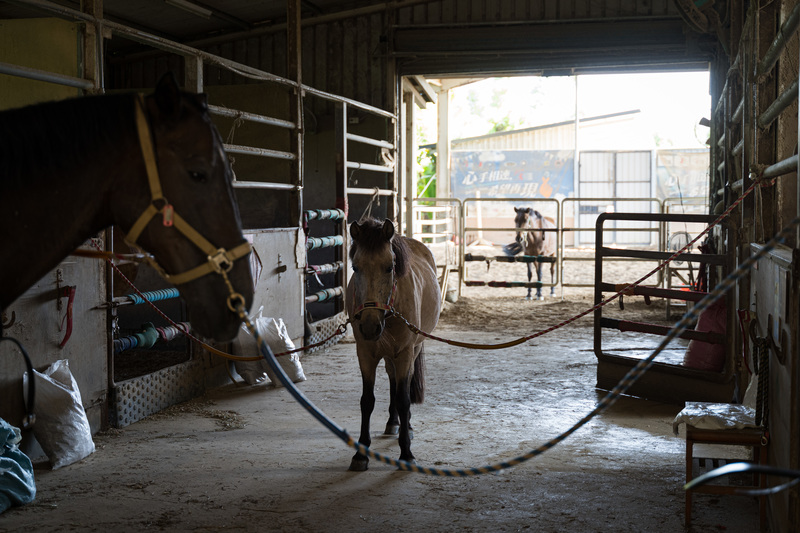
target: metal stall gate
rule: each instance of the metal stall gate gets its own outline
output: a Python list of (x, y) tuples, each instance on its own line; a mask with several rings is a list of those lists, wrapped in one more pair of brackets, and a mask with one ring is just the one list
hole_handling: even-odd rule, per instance
[(365, 216), (383, 217), (394, 219), (396, 212), (396, 157), (397, 116), (392, 113), (352, 100), (304, 86), (305, 97), (322, 99), (334, 106), (333, 156), (335, 160), (335, 188), (315, 200), (326, 204), (306, 213), (331, 213), (331, 216), (308, 216), (308, 236), (316, 230), (312, 220), (318, 220), (317, 224), (327, 236), (320, 242), (310, 236), (308, 240), (309, 259), (306, 278), (306, 302), (309, 315), (306, 338), (307, 344), (314, 344), (329, 337), (347, 319), (344, 301), (349, 274), (348, 263), (349, 237), (348, 222), (356, 221)]
[[(684, 363), (685, 346), (662, 352), (645, 375), (627, 390), (629, 394), (667, 402), (698, 401), (717, 402), (730, 400), (734, 389), (733, 374), (735, 365), (732, 357), (728, 357), (721, 372), (687, 367)], [(650, 354), (655, 345), (649, 345), (646, 336), (641, 336), (637, 347), (626, 347), (624, 352), (603, 347), (603, 331), (607, 329), (642, 333), (656, 336), (665, 335), (670, 327), (646, 323), (634, 320), (608, 317), (610, 309), (601, 307), (594, 311), (594, 351), (598, 359), (597, 386), (602, 389), (610, 390), (643, 358)], [(647, 258), (660, 263), (670, 257), (674, 252), (623, 249), (603, 245), (596, 248), (595, 263), (594, 304), (600, 304), (603, 299), (603, 292), (615, 294), (634, 279), (608, 280), (603, 275), (603, 266), (606, 258), (625, 257), (637, 259)], [(596, 229), (598, 242), (602, 242), (606, 221), (623, 220), (633, 222), (645, 221), (658, 223), (679, 222), (709, 224), (716, 218), (712, 215), (685, 215), (606, 213), (598, 218)], [(634, 289), (634, 294), (643, 296), (670, 297), (687, 301), (697, 301), (708, 293), (699, 291), (684, 291), (640, 285)], [(679, 259), (717, 267), (725, 265), (725, 255), (716, 254), (683, 253)], [(724, 335), (687, 331), (680, 338), (702, 340), (706, 342), (725, 343)]]

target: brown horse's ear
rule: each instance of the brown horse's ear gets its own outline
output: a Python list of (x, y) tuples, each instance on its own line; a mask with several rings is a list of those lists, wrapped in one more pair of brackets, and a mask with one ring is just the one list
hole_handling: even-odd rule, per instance
[(191, 96), (194, 100), (195, 105), (202, 111), (207, 112), (208, 110), (208, 96), (204, 93), (197, 94), (191, 94)]
[(354, 240), (358, 240), (360, 235), (361, 228), (358, 222), (353, 222), (350, 226), (350, 234), (353, 239)]
[(155, 100), (160, 111), (167, 118), (175, 118), (180, 110), (180, 104), (181, 92), (174, 73), (170, 71), (161, 77), (155, 89)]
[(385, 219), (382, 230), (383, 237), (388, 241), (390, 241), (394, 235), (395, 231), (393, 223), (389, 219)]

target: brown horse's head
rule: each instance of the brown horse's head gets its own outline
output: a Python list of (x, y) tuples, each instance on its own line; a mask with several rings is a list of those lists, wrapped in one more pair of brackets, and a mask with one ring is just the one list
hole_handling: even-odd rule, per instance
[[(387, 219), (382, 222), (375, 219), (367, 219), (363, 223), (355, 222), (350, 226), (350, 234), (352, 238), (352, 244), (349, 255), (353, 272), (353, 276), (350, 282), (348, 304), (354, 325), (365, 340), (378, 340), (385, 326), (386, 310), (383, 306), (389, 305), (396, 288), (396, 279), (405, 276), (407, 269), (407, 246), (403, 240), (395, 237), (394, 225)], [(379, 307), (368, 307), (358, 310), (363, 304), (379, 304)]]
[[(228, 306), (231, 291), (225, 280), (225, 275), (230, 281), (233, 291), (242, 297), (246, 310), (252, 302), (253, 284), (238, 209), (231, 182), (232, 174), (220, 137), (209, 116), (205, 95), (182, 92), (172, 75), (162, 77), (154, 93), (144, 99), (144, 108), (155, 153), (155, 160), (164, 200), (153, 200), (152, 183), (149, 189), (146, 180), (127, 191), (132, 197), (127, 198), (128, 206), (121, 209), (127, 216), (118, 223), (128, 233), (150, 203), (160, 210), (169, 203), (174, 209), (175, 216), (172, 225), (160, 211), (142, 229), (134, 240), (153, 255), (168, 276), (177, 286), (186, 303), (193, 330), (205, 337), (220, 341), (226, 341), (236, 336), (241, 320)], [(194, 279), (174, 278), (208, 263), (212, 255), (218, 259), (219, 267)], [(238, 247), (244, 251), (238, 259), (230, 261), (226, 253)], [(134, 195), (133, 190), (147, 192)], [(131, 164), (143, 165), (139, 160)]]
[(542, 223), (543, 217), (539, 212), (529, 207), (520, 208), (514, 207), (515, 212), (516, 242), (523, 246), (526, 255), (538, 255), (541, 250), (545, 237), (545, 231), (532, 231), (543, 228), (544, 224)]

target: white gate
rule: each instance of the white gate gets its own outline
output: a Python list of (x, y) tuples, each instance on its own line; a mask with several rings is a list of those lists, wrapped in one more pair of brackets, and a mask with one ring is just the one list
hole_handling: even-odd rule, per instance
[[(578, 198), (593, 198), (593, 200), (579, 201), (577, 207), (578, 227), (594, 227), (598, 215), (605, 212), (616, 212), (620, 211), (642, 213), (658, 212), (658, 205), (650, 201), (652, 186), (652, 155), (650, 151), (637, 151), (621, 152), (607, 151), (597, 152), (587, 151), (580, 153), (580, 165), (578, 175)], [(645, 231), (629, 231), (636, 226), (641, 227), (641, 223), (632, 224), (627, 221), (616, 221), (615, 228), (620, 231), (609, 231), (604, 234), (604, 244), (634, 245), (646, 245), (657, 244), (653, 239), (653, 232)], [(582, 231), (577, 234), (576, 245), (594, 245), (595, 236), (593, 231)], [(630, 199), (641, 199), (634, 202)]]

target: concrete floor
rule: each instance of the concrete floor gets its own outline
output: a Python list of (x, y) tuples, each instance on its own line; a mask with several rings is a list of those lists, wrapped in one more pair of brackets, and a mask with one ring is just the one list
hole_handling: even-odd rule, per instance
[[(54, 471), (41, 464), (36, 473), (38, 496), (34, 503), (0, 514), (0, 531), (457, 531), (684, 532), (684, 440), (672, 434), (672, 420), (682, 407), (625, 397), (555, 448), (517, 467), (499, 473), (465, 478), (448, 478), (409, 473), (372, 461), (367, 473), (348, 472), (352, 452), (296, 404), (285, 390), (266, 385), (244, 386), (240, 382), (214, 390), (205, 396), (120, 430), (112, 430), (96, 436), (97, 451), (82, 462)], [(492, 351), (470, 351), (435, 342), (427, 343), (427, 402), (412, 408), (415, 437), (411, 446), (420, 465), (448, 468), (479, 466), (519, 456), (565, 430), (591, 410), (601, 395), (595, 388), (596, 359), (591, 351), (591, 320), (584, 319), (566, 329), (514, 348)], [(521, 302), (516, 295), (485, 300), (468, 296), (447, 307), (437, 334), (472, 342), (495, 343), (531, 333), (584, 309), (590, 304), (587, 296), (541, 302)], [(354, 344), (347, 340), (331, 348), (302, 358), (308, 380), (298, 386), (318, 406), (353, 435), (358, 435), (360, 383)], [(752, 497), (696, 495), (693, 531), (757, 532), (757, 503)], [(388, 382), (379, 368), (378, 401), (373, 419), (373, 448), (396, 458), (399, 454), (396, 438), (380, 436), (388, 406)]]

